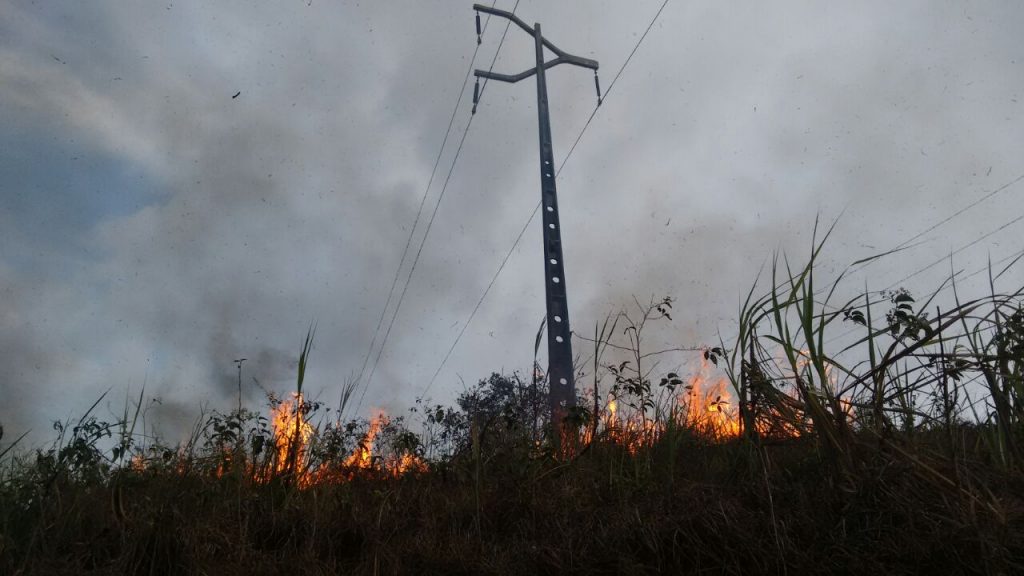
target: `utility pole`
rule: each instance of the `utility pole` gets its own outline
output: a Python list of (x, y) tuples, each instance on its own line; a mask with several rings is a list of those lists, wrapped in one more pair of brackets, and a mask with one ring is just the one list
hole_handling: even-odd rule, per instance
[[(566, 286), (556, 187), (554, 163), (545, 70), (561, 64), (570, 64), (594, 70), (599, 105), (601, 96), (597, 76), (598, 62), (566, 53), (542, 36), (540, 23), (536, 23), (532, 28), (512, 13), (475, 3), (478, 42), (480, 42), (480, 12), (508, 19), (535, 38), (536, 60), (535, 67), (515, 75), (500, 74), (478, 69), (474, 72), (477, 78), (474, 94), (474, 114), (479, 100), (479, 78), (515, 83), (536, 75), (539, 129), (539, 140), (545, 268), (545, 275), (550, 404), (554, 441), (560, 443), (561, 423), (568, 410), (576, 404), (573, 364)], [(558, 57), (548, 61), (544, 60), (545, 46)]]
[(238, 370), (238, 408), (239, 416), (241, 419), (242, 403), (241, 375), (242, 373), (242, 363), (248, 359), (246, 358), (243, 358), (232, 361), (237, 364)]

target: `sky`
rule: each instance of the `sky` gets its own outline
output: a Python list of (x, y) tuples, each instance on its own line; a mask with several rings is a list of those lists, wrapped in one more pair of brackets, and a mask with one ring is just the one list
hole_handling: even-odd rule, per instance
[[(488, 68), (500, 44), (504, 22), (489, 19), (478, 52), (470, 1), (117, 2), (39, 2), (0, 0), (0, 419), (6, 443), (26, 430), (37, 443), (52, 438), (52, 421), (78, 417), (106, 392), (97, 415), (115, 416), (144, 389), (149, 424), (173, 441), (203, 410), (231, 410), (239, 394), (235, 359), (244, 357), (242, 390), (249, 407), (262, 407), (264, 389), (282, 394), (294, 387), (296, 361), (310, 323), (317, 325), (306, 396), (336, 406), (340, 386), (361, 372), (424, 193), (427, 199), (397, 285), (400, 292), (435, 205), (436, 215), (382, 353), (379, 334), (365, 373), (377, 364), (359, 413), (374, 406), (401, 413), (420, 397), (539, 200), (535, 83), (488, 84), (440, 203), (436, 205), (470, 115), (472, 84), (462, 85), (469, 67)], [(675, 299), (673, 319), (650, 328), (649, 347), (713, 346), (734, 332), (739, 301), (776, 253), (802, 263), (810, 250), (815, 218), (837, 225), (823, 252), (819, 271), (832, 279), (859, 258), (883, 252), (927, 230), (910, 248), (848, 275), (842, 290), (883, 289), (896, 282), (919, 294), (935, 289), (951, 269), (970, 272), (1020, 253), (1023, 209), (1024, 6), (1017, 2), (686, 2), (670, 0), (601, 106), (557, 180), (572, 328), (586, 336), (608, 314), (669, 295)], [(430, 398), (444, 403), (490, 372), (529, 372), (544, 304), (540, 223), (533, 221), (429, 391)], [(566, 52), (599, 61), (601, 84), (607, 89), (661, 6), (661, 0), (562, 2), (522, 0), (515, 12)], [(561, 65), (547, 72), (556, 162), (561, 162), (597, 104), (590, 70)], [(533, 39), (513, 26), (499, 52), (494, 71), (515, 74), (534, 65)], [(683, 352), (663, 358), (665, 370), (692, 365), (697, 353)], [(1024, 271), (1015, 266), (999, 280), (1007, 290), (1024, 285)], [(986, 290), (983, 273), (962, 280), (961, 291)], [(454, 110), (451, 136), (440, 148)], [(440, 150), (437, 176), (426, 188)], [(579, 354), (590, 344), (574, 339)]]

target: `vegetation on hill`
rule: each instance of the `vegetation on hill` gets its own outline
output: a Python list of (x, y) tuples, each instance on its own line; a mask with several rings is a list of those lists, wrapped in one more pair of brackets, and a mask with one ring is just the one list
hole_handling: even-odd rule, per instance
[[(644, 328), (671, 318), (673, 301), (665, 298), (610, 317), (594, 331), (591, 356), (579, 368), (580, 403), (556, 434), (549, 428), (545, 377), (536, 364), (530, 376), (494, 374), (464, 392), (451, 407), (419, 402), (406, 417), (343, 421), (303, 396), (303, 379), (312, 346), (312, 332), (301, 350), (296, 391), (285, 399), (272, 398), (269, 417), (240, 408), (204, 415), (186, 441), (170, 445), (137, 430), (142, 397), (115, 422), (100, 421), (90, 408), (78, 422), (58, 423), (54, 445), (29, 452), (9, 445), (0, 455), (0, 573), (9, 574), (399, 574), (658, 574), (1024, 574), (1024, 305), (1020, 290), (1003, 295), (994, 288), (984, 297), (961, 301), (953, 277), (934, 294), (917, 298), (906, 291), (866, 292), (836, 303), (841, 279), (819, 291), (814, 272), (819, 243), (806, 266), (795, 271), (776, 263), (763, 296), (753, 288), (740, 309), (737, 339), (705, 348), (695, 374), (657, 373), (656, 353), (645, 349)], [(952, 293), (953, 304), (942, 310), (934, 304)]]

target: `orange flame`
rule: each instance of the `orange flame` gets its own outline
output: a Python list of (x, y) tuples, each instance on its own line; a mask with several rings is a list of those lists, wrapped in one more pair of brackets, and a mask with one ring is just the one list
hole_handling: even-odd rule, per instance
[(303, 411), (303, 396), (299, 393), (292, 393), (292, 400), (281, 402), (273, 412), (271, 421), (274, 431), (274, 443), (277, 454), (274, 470), (278, 473), (293, 471), (297, 472), (299, 467), (304, 465), (308, 451), (309, 442), (314, 432), (312, 427), (306, 420)]
[(311, 471), (305, 482), (304, 486), (342, 482), (350, 480), (360, 473), (373, 474), (380, 474), (391, 477), (397, 477), (410, 473), (427, 471), (428, 467), (419, 455), (407, 452), (382, 456), (374, 453), (374, 447), (377, 437), (384, 428), (390, 424), (390, 419), (384, 410), (377, 410), (375, 415), (371, 420), (367, 431), (351, 454), (341, 462), (340, 469), (329, 464), (317, 470)]
[(709, 385), (707, 375), (707, 361), (703, 359), (700, 371), (692, 377), (685, 388), (686, 392), (677, 397), (677, 406), (682, 409), (685, 423), (716, 438), (721, 439), (738, 436), (740, 432), (740, 422), (737, 405), (734, 401), (728, 380), (723, 377)]
[[(704, 359), (699, 370), (676, 396), (672, 414), (668, 416), (674, 424), (685, 425), (720, 440), (739, 436), (741, 428), (738, 407), (734, 399), (728, 380), (723, 377), (711, 382), (707, 374), (709, 370), (708, 362)], [(657, 422), (637, 413), (623, 417), (616, 398), (610, 398), (602, 417), (605, 436), (634, 454), (644, 447), (652, 445), (666, 430), (665, 421)]]
[(389, 476), (396, 477), (409, 473), (427, 471), (427, 465), (418, 455), (407, 452), (399, 454), (392, 454), (385, 457), (375, 456), (373, 452), (375, 439), (382, 429), (391, 423), (388, 415), (382, 410), (377, 410), (375, 415), (371, 420), (369, 429), (354, 451), (343, 463), (343, 467), (359, 470), (379, 470)]
[[(406, 474), (428, 471), (428, 465), (418, 454), (405, 451), (379, 456), (374, 453), (374, 445), (378, 435), (391, 422), (384, 410), (377, 410), (366, 433), (351, 454), (340, 462), (310, 462), (310, 446), (317, 432), (306, 418), (306, 408), (301, 394), (293, 393), (291, 399), (281, 401), (270, 411), (273, 434), (271, 453), (273, 457), (266, 468), (262, 468), (254, 460), (237, 467), (234, 460), (245, 461), (246, 455), (226, 447), (219, 455), (219, 460), (212, 474), (219, 479), (234, 469), (246, 474), (255, 482), (266, 483), (279, 476), (291, 477), (299, 487), (306, 488), (320, 484), (338, 483), (348, 481), (361, 471), (378, 476), (399, 477)], [(137, 472), (147, 469), (149, 465), (142, 454), (134, 454), (128, 464), (129, 468)], [(186, 475), (188, 459), (180, 451), (176, 473)]]
[(144, 457), (141, 453), (136, 453), (131, 457), (129, 467), (132, 471), (137, 472), (141, 472), (147, 469), (147, 464)]
[(360, 469), (370, 469), (373, 465), (373, 444), (376, 437), (382, 427), (388, 423), (387, 415), (382, 411), (378, 411), (370, 423), (370, 427), (366, 434), (354, 451), (343, 463), (343, 466)]

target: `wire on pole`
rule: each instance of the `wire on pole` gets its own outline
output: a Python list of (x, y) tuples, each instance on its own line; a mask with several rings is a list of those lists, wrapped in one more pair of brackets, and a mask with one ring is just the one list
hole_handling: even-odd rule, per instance
[[(392, 329), (417, 266), (440, 205), (460, 156), (475, 115), (471, 114), (461, 138), (445, 180), (434, 207), (410, 269), (379, 348), (373, 364), (360, 393), (360, 398), (356, 406), (356, 413), (360, 410), (381, 358)], [(479, 43), (475, 50), (465, 77), (456, 106), (449, 123), (449, 133), (470, 76), (473, 69), (477, 52), (479, 48)], [(494, 66), (509, 30), (509, 25), (507, 23), (491, 63), (491, 69)], [(426, 199), (426, 190), (417, 217), (417, 223)], [(486, 78), (483, 87), (475, 95), (478, 100), (486, 86)], [(392, 292), (396, 283), (401, 267), (401, 262), (399, 268), (396, 272), (396, 279), (392, 286)], [(434, 167), (435, 172), (440, 160), (441, 153), (440, 151)], [(489, 14), (482, 29), (485, 31), (490, 18)], [(406, 252), (411, 241), (413, 231), (410, 231)], [(382, 323), (387, 307), (385, 306), (378, 329)], [(521, 1), (517, 0), (513, 8), (513, 14)], [(448, 133), (446, 133), (445, 142), (447, 141)], [(495, 0), (491, 5), (497, 4)], [(434, 174), (432, 171), (431, 182)], [(405, 255), (403, 253), (403, 263)], [(370, 351), (372, 352), (372, 343)]]
[[(413, 237), (421, 217), (430, 188), (433, 182), (449, 137), (471, 73), (474, 67), (480, 44), (478, 43), (474, 50), (455, 103), (442, 142), (435, 159), (429, 179), (425, 188), (404, 248), (387, 296), (385, 304), (382, 310), (370, 344), (355, 382), (361, 383), (388, 310), (390, 306), (400, 275), (401, 270), (407, 258)], [(484, 32), (490, 19), (489, 15), (481, 30), (478, 14), (477, 23), (478, 34)], [(340, 410), (342, 401), (338, 401)], [(493, 0), (496, 5), (497, 0)], [(360, 400), (361, 406), (362, 396)]]
[[(531, 213), (475, 306), (437, 369), (420, 395), (425, 395), (434, 383), (473, 319), (515, 250), (521, 241), (526, 231), (538, 213), (541, 203), (538, 202)], [(603, 101), (607, 100), (615, 84), (631, 61), (640, 46), (659, 18), (669, 1), (664, 0), (660, 7), (614, 77), (603, 97), (599, 98), (598, 105), (594, 108), (570, 149), (561, 162), (555, 174), (556, 179), (568, 162), (584, 134), (589, 127)]]

